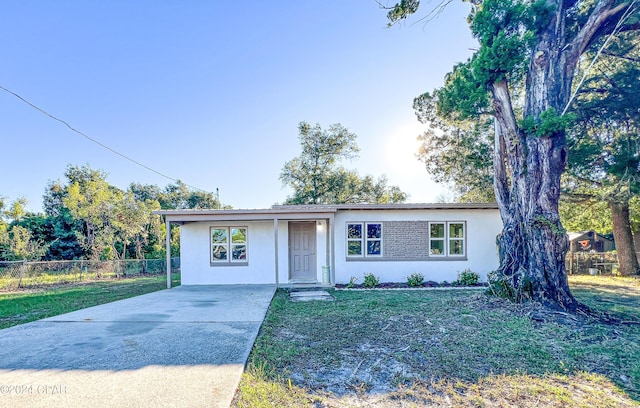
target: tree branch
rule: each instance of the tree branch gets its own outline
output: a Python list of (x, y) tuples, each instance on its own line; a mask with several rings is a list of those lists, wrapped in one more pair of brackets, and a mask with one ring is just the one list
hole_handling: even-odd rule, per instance
[[(510, 198), (509, 179), (507, 171), (507, 166), (513, 166), (515, 162), (522, 161), (522, 152), (520, 148), (524, 143), (520, 134), (513, 108), (507, 82), (503, 80), (492, 84), (492, 93), (493, 97), (495, 137), (494, 144), (494, 168), (495, 176), (494, 191), (503, 219), (503, 223), (508, 221), (504, 218), (512, 216), (505, 210), (509, 205)], [(508, 158), (514, 162), (507, 162)]]
[[(607, 33), (602, 29), (615, 17), (619, 14), (624, 12), (630, 5), (628, 2), (619, 4), (618, 6), (612, 8), (614, 0), (599, 0), (589, 18), (572, 42), (572, 45), (575, 45), (576, 58), (580, 55), (596, 40)], [(615, 29), (612, 26), (611, 32)]]
[[(629, 56), (624, 56), (605, 50), (601, 53), (604, 55), (629, 61), (631, 62), (640, 63), (640, 58), (636, 58)], [(640, 24), (638, 24), (638, 29), (640, 29)]]

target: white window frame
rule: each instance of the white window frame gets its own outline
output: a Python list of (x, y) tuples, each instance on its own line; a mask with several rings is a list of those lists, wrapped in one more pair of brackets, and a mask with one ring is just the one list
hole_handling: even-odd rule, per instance
[[(383, 222), (366, 222), (364, 231), (365, 237), (364, 235), (365, 241), (364, 252), (366, 257), (383, 257)], [(379, 225), (380, 233), (380, 238), (368, 238), (368, 225)], [(369, 242), (379, 242), (379, 254), (369, 254), (368, 251), (369, 246)]]
[[(447, 223), (447, 227), (446, 231), (447, 239), (447, 257), (466, 257), (466, 222), (460, 221), (452, 221)], [(453, 224), (458, 224), (462, 225), (462, 237), (450, 237), (450, 226)], [(451, 245), (453, 241), (460, 241), (462, 245), (462, 254), (452, 254), (451, 251), (454, 246)]]
[[(379, 258), (383, 256), (383, 247), (384, 243), (383, 236), (383, 222), (346, 222), (346, 253), (348, 258)], [(379, 225), (380, 231), (380, 238), (368, 238), (368, 225)], [(361, 236), (358, 238), (349, 238), (349, 225), (360, 225)], [(380, 250), (380, 254), (368, 254), (369, 242), (379, 242)], [(351, 242), (359, 242), (361, 253), (359, 254), (349, 254), (349, 246)]]
[[(249, 230), (247, 226), (211, 226), (209, 230), (209, 241), (210, 264), (213, 266), (236, 265), (248, 265), (248, 240)], [(226, 230), (227, 241), (224, 243), (213, 243), (213, 230)], [(226, 259), (213, 259), (213, 252), (214, 246), (222, 247), (225, 248), (227, 254)], [(245, 238), (244, 242), (233, 242), (232, 230), (240, 229), (245, 230)], [(235, 247), (240, 247), (245, 246), (245, 254), (244, 259), (233, 259), (233, 252)]]
[[(447, 246), (446, 244), (447, 240), (447, 236), (446, 232), (447, 228), (446, 222), (429, 222), (428, 235), (429, 240), (428, 249), (429, 253), (429, 257), (446, 257), (447, 253)], [(444, 233), (442, 237), (432, 238), (431, 233), (433, 225), (443, 225), (444, 229)], [(438, 242), (442, 241), (443, 252), (439, 254), (432, 253), (432, 242), (436, 241)]]
[[(428, 237), (429, 241), (428, 245), (429, 257), (444, 258), (462, 258), (466, 257), (466, 251), (467, 247), (466, 238), (466, 221), (433, 221), (429, 223)], [(431, 235), (432, 225), (444, 225), (444, 236), (442, 237), (432, 238)], [(450, 237), (450, 226), (453, 224), (458, 224), (462, 225), (462, 237)], [(443, 242), (443, 253), (439, 254), (431, 254), (432, 242), (435, 241)], [(452, 241), (460, 241), (462, 244), (462, 254), (451, 254), (452, 244), (451, 246)]]
[[(346, 225), (346, 251), (347, 257), (363, 257), (365, 252), (364, 248), (364, 235), (365, 237), (364, 223), (360, 222), (348, 222)], [(355, 238), (349, 237), (350, 225), (360, 225), (360, 237)], [(351, 242), (356, 242), (360, 243), (360, 254), (349, 254), (349, 247)]]

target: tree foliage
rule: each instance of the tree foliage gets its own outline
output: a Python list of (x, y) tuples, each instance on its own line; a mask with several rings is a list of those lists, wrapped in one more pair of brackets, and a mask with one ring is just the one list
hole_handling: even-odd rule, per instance
[[(638, 168), (638, 116), (640, 112), (639, 94), (634, 89), (640, 80), (638, 64), (640, 60), (638, 38), (627, 33), (611, 43), (589, 71), (574, 101), (572, 114), (561, 117), (552, 111), (542, 113), (544, 126), (536, 126), (535, 121), (525, 118), (522, 125), (529, 133), (543, 135), (557, 128), (567, 127), (568, 160), (566, 173), (562, 182), (563, 199), (560, 204), (560, 217), (565, 228), (570, 231), (595, 230), (604, 234), (611, 234), (614, 229), (610, 204), (626, 206), (638, 193), (638, 180), (640, 172)], [(437, 182), (450, 183), (458, 201), (480, 201), (495, 200), (493, 190), (492, 123), (484, 119), (487, 115), (477, 114), (473, 120), (446, 120), (436, 114), (437, 92), (426, 93), (414, 99), (414, 108), (420, 121), (431, 126), (420, 138), (423, 143), (418, 157), (425, 162), (427, 170)], [(620, 273), (633, 273), (637, 268), (632, 259), (625, 262), (625, 254), (635, 258), (634, 243), (629, 238), (632, 231), (626, 231), (626, 238), (618, 236), (615, 240), (619, 255), (622, 259)], [(637, 224), (628, 220), (617, 220), (617, 224), (637, 230)], [(630, 217), (639, 216), (636, 208), (630, 206)], [(593, 59), (593, 53), (588, 53), (588, 59)]]
[[(568, 241), (558, 213), (561, 177), (568, 158), (567, 131), (575, 117), (567, 114), (580, 61), (607, 38), (620, 36), (639, 29), (638, 12), (633, 3), (619, 0), (550, 0), (542, 1), (512, 0), (481, 0), (472, 2), (473, 7), (468, 19), (470, 28), (480, 47), (467, 62), (456, 65), (445, 80), (445, 85), (432, 93), (435, 97), (435, 115), (455, 125), (488, 114), (494, 119), (493, 163), (494, 169), (494, 189), (504, 226), (498, 241), (500, 249), (500, 269), (490, 278), (499, 292), (513, 298), (530, 298), (551, 306), (573, 310), (586, 308), (575, 300), (568, 287), (564, 262)], [(393, 23), (417, 11), (417, 2), (399, 2), (388, 16)]]
[(332, 125), (325, 131), (317, 124), (312, 127), (307, 122), (301, 122), (298, 127), (301, 152), (299, 156), (285, 163), (280, 176), (282, 183), (291, 187), (294, 191), (293, 195), (286, 200), (287, 204), (328, 204), (351, 203), (393, 203), (406, 201), (407, 195), (396, 186), (387, 186), (387, 180), (384, 175), (376, 179), (370, 176), (360, 177), (356, 171), (346, 169), (341, 164), (343, 160), (357, 157), (359, 148), (356, 142), (357, 136), (339, 124)]
[(439, 183), (448, 184), (455, 195), (454, 199), (459, 202), (495, 202), (493, 187), (492, 125), (490, 121), (486, 118), (481, 117), (476, 120), (456, 121), (450, 121), (438, 116), (435, 111), (436, 107), (437, 96), (426, 93), (414, 99), (414, 108), (419, 121), (429, 126), (428, 130), (418, 137), (421, 144), (418, 154), (419, 160), (425, 163), (427, 172), (432, 176), (433, 180)]
[[(192, 190), (180, 181), (162, 187), (132, 183), (126, 191), (109, 184), (106, 172), (93, 169), (87, 165), (81, 166), (69, 165), (64, 174), (64, 180), (50, 181), (43, 197), (43, 214), (35, 214), (24, 211), (28, 203), (20, 197), (7, 206), (4, 198), (0, 199), (0, 260), (29, 259), (61, 260), (66, 259), (114, 259), (137, 258), (160, 258), (165, 256), (164, 239), (166, 235), (164, 222), (152, 211), (161, 209), (230, 208), (220, 204), (213, 193)], [(171, 254), (177, 254), (179, 249), (179, 231), (172, 231)]]
[(633, 240), (632, 227), (629, 217), (632, 212), (630, 208), (631, 200), (640, 194), (640, 98), (636, 89), (640, 79), (640, 40), (627, 34), (615, 39), (592, 67), (577, 95), (574, 104), (578, 124), (567, 132), (570, 154), (565, 186), (565, 190), (570, 200), (586, 202), (601, 202), (606, 204), (612, 217), (612, 226), (618, 254), (619, 272), (626, 275), (640, 272)]

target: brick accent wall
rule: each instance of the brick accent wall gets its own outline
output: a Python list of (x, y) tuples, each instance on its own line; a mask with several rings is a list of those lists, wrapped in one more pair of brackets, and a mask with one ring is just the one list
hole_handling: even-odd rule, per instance
[(428, 257), (429, 252), (428, 229), (428, 221), (387, 221), (383, 223), (383, 258), (398, 260), (424, 258)]

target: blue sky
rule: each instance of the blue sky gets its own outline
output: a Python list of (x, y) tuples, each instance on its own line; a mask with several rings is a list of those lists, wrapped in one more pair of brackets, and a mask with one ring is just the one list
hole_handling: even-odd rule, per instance
[[(325, 127), (338, 122), (358, 135), (360, 157), (344, 164), (364, 175), (387, 175), (389, 182), (410, 194), (409, 202), (434, 202), (443, 192), (442, 187), (431, 182), (423, 164), (416, 159), (416, 136), (424, 130), (413, 114), (412, 99), (439, 86), (454, 64), (468, 59), (475, 45), (465, 21), (469, 5), (453, 2), (435, 21), (386, 27), (386, 14), (374, 0), (234, 1), (138, 1), (3, 0), (0, 4), (0, 84), (100, 142), (164, 174), (210, 192), (219, 189), (222, 202), (237, 208), (264, 208), (283, 201), (292, 192), (277, 179), (285, 162), (300, 154), (297, 127), (300, 120)], [(123, 189), (133, 182), (164, 186), (171, 181), (111, 153), (85, 139), (7, 93), (0, 90), (0, 139), (2, 143), (0, 195), (10, 200), (26, 196), (33, 211), (41, 211), (41, 199), (49, 180), (62, 179), (67, 164), (88, 165), (108, 173), (108, 182)]]

